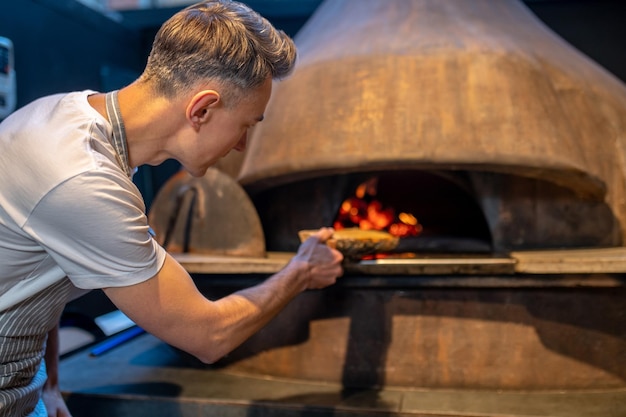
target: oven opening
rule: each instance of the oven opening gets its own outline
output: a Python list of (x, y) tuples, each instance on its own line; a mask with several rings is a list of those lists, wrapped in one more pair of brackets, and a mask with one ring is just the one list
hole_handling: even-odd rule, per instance
[(421, 253), (492, 253), (490, 232), (482, 211), (473, 197), (469, 182), (459, 174), (439, 174), (419, 171), (382, 173), (369, 175), (365, 181), (357, 185), (352, 194), (341, 203), (332, 226), (338, 230), (345, 228), (354, 227), (364, 230), (381, 230), (399, 238), (399, 245), (389, 253), (377, 254), (373, 257), (408, 257)]
[(252, 197), (263, 225), (267, 249), (271, 251), (295, 251), (299, 245), (298, 230), (332, 226), (338, 229), (355, 227), (366, 230), (382, 230), (400, 238), (400, 242), (393, 252), (379, 256), (409, 257), (413, 254), (426, 253), (492, 253), (493, 247), (489, 227), (481, 208), (475, 198), (469, 178), (462, 172), (403, 171), (357, 173), (334, 175), (282, 185), (260, 193)]

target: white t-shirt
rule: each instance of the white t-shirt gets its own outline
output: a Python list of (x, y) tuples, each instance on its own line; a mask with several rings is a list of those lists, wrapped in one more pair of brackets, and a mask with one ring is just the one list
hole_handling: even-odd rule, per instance
[(87, 289), (126, 286), (147, 280), (158, 272), (165, 260), (165, 250), (150, 236), (143, 199), (139, 191), (117, 162), (115, 150), (109, 141), (112, 126), (88, 104), (87, 97), (94, 91), (84, 91), (42, 98), (20, 109), (0, 124), (0, 312), (50, 286), (67, 276), (76, 288)]

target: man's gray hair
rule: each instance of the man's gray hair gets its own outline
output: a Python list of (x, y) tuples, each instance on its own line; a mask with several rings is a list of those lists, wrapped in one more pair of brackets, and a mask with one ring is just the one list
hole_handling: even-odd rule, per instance
[(202, 81), (208, 79), (217, 80), (242, 91), (260, 86), (267, 78), (278, 79), (286, 77), (294, 68), (296, 57), (296, 48), (292, 40), (282, 31), (277, 30), (264, 18), (244, 4), (230, 0), (207, 0), (188, 7), (177, 13), (164, 23), (157, 33), (145, 70), (140, 79), (153, 85), (157, 94), (171, 98), (179, 93), (187, 91)]

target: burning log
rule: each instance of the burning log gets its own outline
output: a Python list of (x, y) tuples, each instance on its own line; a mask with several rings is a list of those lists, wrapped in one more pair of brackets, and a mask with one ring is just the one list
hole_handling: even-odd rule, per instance
[(337, 217), (333, 223), (334, 230), (341, 230), (348, 228), (356, 227), (362, 230), (370, 230), (385, 231), (396, 237), (400, 237), (417, 236), (422, 232), (423, 228), (414, 215), (409, 213), (401, 212), (397, 216), (393, 207), (385, 207), (382, 202), (375, 198), (377, 194), (378, 182), (378, 178), (374, 177), (358, 186), (355, 192), (355, 196), (347, 198), (341, 205)]

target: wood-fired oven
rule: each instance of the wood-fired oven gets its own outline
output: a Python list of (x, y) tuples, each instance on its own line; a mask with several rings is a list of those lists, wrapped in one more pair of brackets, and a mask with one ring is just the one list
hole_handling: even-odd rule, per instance
[[(261, 332), (216, 366), (272, 376), (339, 382), (350, 389), (386, 386), (522, 389), (574, 389), (626, 386), (626, 313), (623, 275), (626, 271), (626, 88), (622, 83), (550, 31), (519, 2), (512, 0), (441, 1), (437, 0), (327, 0), (296, 36), (300, 59), (293, 76), (276, 84), (264, 120), (253, 132), (237, 177), (257, 215), (266, 254), (293, 252), (299, 244), (298, 231), (333, 225), (340, 207), (363, 183), (376, 182), (376, 198), (386, 207), (414, 215), (421, 226), (419, 235), (402, 240), (394, 256), (346, 264), (346, 276), (335, 288), (303, 294)], [(206, 259), (181, 256), (205, 292), (217, 296), (231, 289), (232, 270), (217, 280)], [(267, 269), (246, 267), (245, 274), (264, 274)], [(199, 244), (195, 253), (220, 254)]]

